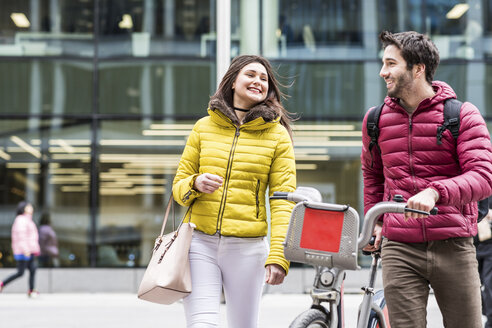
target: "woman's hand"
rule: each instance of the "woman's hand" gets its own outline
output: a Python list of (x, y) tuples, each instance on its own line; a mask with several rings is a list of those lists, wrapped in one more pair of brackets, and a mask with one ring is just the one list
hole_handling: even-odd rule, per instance
[(220, 176), (208, 173), (203, 173), (197, 177), (194, 183), (194, 188), (199, 191), (205, 193), (212, 193), (219, 188), (222, 184), (223, 180)]
[(278, 285), (282, 283), (285, 277), (286, 273), (285, 271), (280, 265), (276, 264), (270, 264), (266, 265), (266, 277), (265, 282), (272, 285)]

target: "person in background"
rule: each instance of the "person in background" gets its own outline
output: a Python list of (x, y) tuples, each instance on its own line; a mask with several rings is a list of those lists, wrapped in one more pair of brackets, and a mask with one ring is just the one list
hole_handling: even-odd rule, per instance
[(438, 49), (426, 35), (411, 31), (393, 34), (386, 31), (380, 35), (384, 50), (380, 75), (385, 81), (387, 92), (379, 119), (379, 130), (378, 147), (370, 148), (371, 142), (367, 126), (368, 114), (363, 118), (363, 144), (361, 157), (364, 182), (364, 209), (365, 213), (378, 202), (392, 200), (395, 195), (402, 195), (408, 208), (429, 212), (436, 205), (439, 210), (438, 214), (429, 216), (410, 212), (404, 214), (388, 213), (383, 215), (373, 231), (376, 237), (375, 246), (365, 246), (365, 251), (374, 251), (381, 243), (381, 236), (385, 237), (382, 243), (382, 270), (384, 293), (388, 308), (391, 327), (426, 328), (426, 308), (430, 287), (432, 287), (446, 327), (482, 328), (479, 273), (473, 237), (477, 233), (478, 201), (492, 195), (492, 149), (488, 129), (480, 112), (472, 103), (466, 102), (461, 105), (459, 134), (456, 141), (449, 130), (445, 130), (440, 144), (436, 135), (444, 121), (443, 109), (445, 100), (456, 98), (456, 94), (450, 86), (444, 82), (432, 80), (439, 63)]
[(482, 288), (481, 287), (482, 303), (482, 314), (488, 318), (484, 328), (492, 328), (492, 197), (489, 197), (488, 202), (490, 208), (487, 214), (478, 225), (478, 233), (475, 239), (478, 267)]
[(242, 328), (254, 328), (258, 326), (260, 301), (264, 282), (273, 285), (281, 284), (288, 271), (289, 263), (283, 255), (283, 243), (294, 204), (286, 200), (270, 199), (271, 235), (270, 250), (265, 237), (268, 231), (267, 211), (265, 195), (268, 188), (270, 196), (276, 191), (293, 192), (296, 187), (296, 171), (289, 115), (281, 103), (281, 94), (271, 65), (264, 57), (245, 55), (233, 59), (215, 94), (209, 102), (208, 116), (199, 120), (193, 128), (181, 158), (173, 185), (174, 199), (183, 206), (191, 206), (191, 222), (197, 225), (191, 242), (190, 255), (192, 293), (183, 300), (188, 327), (219, 327), (221, 290), (224, 289), (229, 327)]
[(50, 215), (47, 213), (43, 213), (40, 220), (39, 233), (39, 242), (40, 246), (41, 254), (38, 259), (39, 265), (42, 267), (49, 267), (58, 266), (58, 257), (59, 253), (58, 246), (58, 242), (56, 233), (52, 227), (51, 222)]
[(23, 275), (26, 268), (29, 270), (29, 284), (28, 297), (36, 297), (40, 294), (35, 289), (36, 258), (40, 253), (40, 249), (38, 235), (38, 230), (32, 218), (33, 212), (33, 208), (32, 204), (26, 201), (23, 201), (18, 204), (16, 213), (17, 215), (12, 226), (11, 235), (12, 247), (14, 258), (17, 262), (17, 272), (8, 277), (0, 283), (0, 293), (6, 285)]

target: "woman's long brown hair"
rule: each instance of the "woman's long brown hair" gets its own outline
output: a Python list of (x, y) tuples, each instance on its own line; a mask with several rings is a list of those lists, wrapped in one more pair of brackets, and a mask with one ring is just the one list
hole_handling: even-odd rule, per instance
[(242, 55), (234, 58), (231, 63), (227, 71), (222, 79), (216, 92), (213, 97), (221, 99), (227, 103), (233, 109), (233, 91), (232, 87), (239, 73), (243, 67), (251, 63), (258, 63), (264, 66), (267, 72), (268, 78), (268, 93), (264, 101), (264, 102), (268, 107), (273, 109), (280, 117), (280, 122), (287, 130), (292, 140), (292, 131), (291, 124), (292, 120), (291, 115), (283, 106), (281, 100), (282, 98), (286, 98), (285, 94), (281, 92), (278, 86), (279, 84), (275, 76), (275, 72), (270, 63), (266, 58), (254, 55)]

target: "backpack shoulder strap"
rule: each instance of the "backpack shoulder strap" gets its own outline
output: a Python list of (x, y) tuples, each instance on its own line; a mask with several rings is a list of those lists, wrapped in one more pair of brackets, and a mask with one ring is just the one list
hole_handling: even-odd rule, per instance
[(379, 149), (378, 141), (379, 133), (379, 129), (378, 125), (381, 112), (384, 105), (384, 103), (371, 109), (368, 115), (367, 122), (366, 127), (367, 125), (367, 132), (371, 139), (371, 141), (369, 145), (369, 151), (372, 152), (372, 148), (375, 146)]
[(457, 139), (459, 134), (460, 120), (460, 113), (462, 102), (455, 99), (447, 99), (444, 103), (444, 109), (443, 113), (444, 117), (444, 123), (437, 128), (437, 144), (440, 145), (442, 144), (442, 136), (443, 132), (447, 129), (451, 132), (452, 135), (455, 140)]
[(488, 213), (489, 209), (489, 198), (485, 198), (485, 199), (478, 201), (478, 214), (477, 223), (481, 221)]

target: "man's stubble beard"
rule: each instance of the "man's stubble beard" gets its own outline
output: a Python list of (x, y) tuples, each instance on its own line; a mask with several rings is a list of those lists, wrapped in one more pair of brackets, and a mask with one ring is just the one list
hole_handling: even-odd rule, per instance
[(400, 75), (396, 80), (394, 89), (391, 92), (389, 89), (387, 94), (389, 97), (401, 99), (403, 94), (407, 93), (411, 86), (413, 81), (411, 75), (411, 71), (406, 71), (405, 73)]

